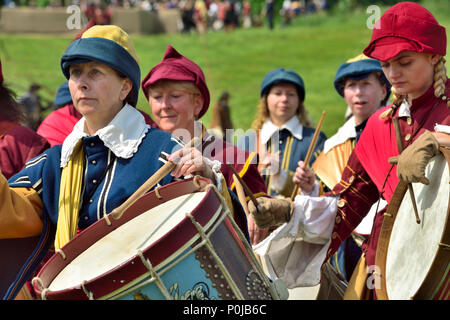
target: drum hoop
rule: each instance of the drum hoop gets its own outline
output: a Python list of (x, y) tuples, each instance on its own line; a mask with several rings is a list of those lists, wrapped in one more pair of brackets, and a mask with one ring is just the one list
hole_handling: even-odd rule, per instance
[[(120, 220), (116, 220), (112, 219), (113, 223), (109, 225), (104, 217), (93, 224), (82, 232), (75, 238), (63, 247), (62, 249), (68, 256), (66, 248), (75, 247), (74, 240), (81, 240), (83, 233), (86, 237), (90, 229), (95, 227), (100, 228), (101, 225), (106, 225), (113, 228), (108, 232), (103, 233), (99, 236), (94, 234), (95, 239), (84, 239), (84, 241), (88, 240), (89, 245), (79, 252), (71, 253), (72, 257), (65, 258), (60, 254), (54, 254), (46, 263), (35, 278), (40, 278), (40, 283), (43, 283), (44, 287), (36, 286), (35, 291), (39, 296), (44, 290), (46, 293), (46, 299), (52, 299), (52, 296), (67, 295), (71, 293), (75, 297), (82, 299), (87, 298), (82, 288), (78, 286), (56, 291), (46, 290), (45, 286), (48, 287), (53, 280), (69, 263), (83, 252), (86, 248), (95, 243), (100, 239), (108, 234), (115, 229), (145, 212), (141, 211), (137, 214), (133, 213), (128, 216), (126, 213), (132, 211), (141, 204), (139, 200), (127, 209)], [(189, 190), (194, 190), (190, 192), (203, 191), (198, 189), (199, 182), (192, 179), (179, 181), (166, 185), (159, 188), (159, 193), (161, 193), (170, 186), (179, 185), (179, 189), (184, 185)], [(116, 267), (91, 280), (84, 282), (85, 289), (89, 290), (89, 286), (105, 277), (110, 276), (118, 271), (119, 266)], [(199, 207), (201, 207), (209, 198), (214, 199), (214, 191), (207, 190), (206, 194), (200, 203), (196, 207), (192, 212), (197, 212)], [(140, 258), (136, 255), (120, 265), (120, 270), (125, 265), (136, 265)], [(59, 266), (64, 265), (55, 271), (46, 268), (52, 264)], [(157, 197), (153, 190), (142, 197), (141, 200), (145, 197), (153, 196)], [(164, 236), (146, 249), (145, 252), (166, 237)], [(215, 201), (220, 207), (220, 198)], [(110, 292), (115, 291), (120, 287), (108, 291)], [(97, 298), (104, 296), (106, 294), (100, 294)], [(177, 194), (169, 199), (177, 198)], [(186, 192), (181, 195), (190, 193)], [(182, 223), (186, 220), (183, 218)], [(206, 180), (205, 178), (200, 178)]]
[[(400, 180), (394, 192), (384, 217), (377, 245), (375, 264), (380, 269), (380, 274), (373, 274), (378, 278), (380, 286), (375, 288), (377, 299), (384, 300), (389, 300), (386, 281), (386, 268), (388, 249), (391, 235), (399, 208), (406, 193), (408, 188), (408, 184)], [(450, 252), (448, 248), (450, 241), (450, 194), (445, 224), (440, 244), (430, 268), (427, 273), (417, 292), (410, 299), (429, 299), (435, 296), (439, 288), (440, 281), (445, 278), (448, 283), (448, 264), (450, 256)], [(450, 148), (442, 147), (439, 149), (447, 162), (450, 176)], [(436, 274), (440, 275), (434, 280)]]

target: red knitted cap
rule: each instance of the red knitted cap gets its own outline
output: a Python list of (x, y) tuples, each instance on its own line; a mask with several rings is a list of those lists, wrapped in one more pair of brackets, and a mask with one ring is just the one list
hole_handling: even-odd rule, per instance
[(205, 114), (209, 106), (210, 100), (210, 95), (203, 72), (199, 66), (179, 53), (169, 44), (162, 59), (156, 66), (154, 66), (146, 76), (141, 83), (141, 87), (148, 101), (148, 87), (160, 80), (185, 81), (193, 82), (198, 88), (203, 96), (204, 102), (202, 109), (197, 117), (200, 118)]
[(420, 53), (430, 53), (445, 56), (446, 52), (446, 31), (444, 27), (440, 25), (434, 17), (429, 11), (419, 4), (414, 2), (402, 2), (393, 6), (386, 11), (376, 23), (374, 27), (370, 44), (363, 51), (366, 56), (382, 61), (386, 61), (394, 57), (402, 51), (414, 51)]

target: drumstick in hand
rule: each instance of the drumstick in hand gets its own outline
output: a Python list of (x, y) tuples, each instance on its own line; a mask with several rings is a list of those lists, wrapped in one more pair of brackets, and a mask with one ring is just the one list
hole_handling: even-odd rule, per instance
[(233, 171), (234, 175), (244, 189), (245, 193), (248, 195), (255, 206), (256, 210), (258, 206), (258, 205), (257, 201), (253, 194), (253, 193), (246, 184), (236, 171), (234, 167), (229, 164), (227, 164), (229, 168)]
[[(111, 216), (116, 220), (120, 218), (127, 209), (149, 190), (176, 167), (175, 163), (171, 161), (168, 161), (158, 170), (143, 184), (122, 204), (111, 211)], [(198, 146), (200, 138), (196, 138), (192, 139), (187, 146), (191, 147)]]
[[(401, 140), (401, 134), (399, 125), (397, 117), (393, 117), (394, 128), (396, 135), (396, 140), (399, 153), (403, 152), (404, 146), (403, 148), (403, 144)], [(417, 224), (420, 224), (421, 221), (419, 215), (416, 202), (413, 188), (411, 183), (408, 183), (407, 185), (410, 196), (412, 203), (416, 219)]]
[[(308, 166), (309, 168), (309, 163), (315, 148), (323, 121), (324, 117), (326, 113), (327, 112), (323, 111), (321, 117), (317, 126), (308, 150), (304, 161), (307, 168)], [(298, 184), (295, 184), (294, 189), (291, 195), (291, 200), (295, 200), (294, 199), (298, 192), (299, 187)]]

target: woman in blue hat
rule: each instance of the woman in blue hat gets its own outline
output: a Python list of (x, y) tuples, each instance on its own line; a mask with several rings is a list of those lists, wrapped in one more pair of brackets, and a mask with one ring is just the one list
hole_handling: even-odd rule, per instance
[[(0, 280), (0, 295), (5, 299), (13, 299), (39, 265), (52, 245), (57, 251), (74, 238), (80, 230), (87, 228), (127, 200), (133, 193), (169, 159), (177, 163), (176, 172), (161, 179), (160, 185), (168, 184), (178, 177), (198, 173), (215, 181), (221, 181), (221, 173), (216, 173), (202, 161), (197, 161), (199, 153), (195, 148), (182, 150), (179, 141), (167, 133), (149, 126), (140, 112), (136, 110), (140, 81), (140, 70), (134, 46), (128, 35), (119, 26), (93, 26), (84, 33), (81, 38), (71, 43), (61, 58), (61, 68), (68, 81), (68, 85), (74, 106), (82, 116), (62, 145), (55, 146), (28, 162), (25, 169), (13, 176), (8, 181), (0, 174), (0, 240), (0, 248), (0, 260), (2, 264), (2, 276)], [(16, 248), (12, 238), (29, 238), (30, 254), (20, 259), (11, 259), (11, 250)], [(4, 242), (11, 238), (9, 249)], [(182, 155), (183, 150), (187, 156)]]
[[(302, 78), (295, 71), (278, 68), (266, 74), (260, 88), (260, 101), (258, 107), (258, 113), (251, 127), (257, 132), (242, 137), (238, 142), (238, 146), (247, 150), (253, 151), (257, 150), (260, 156), (260, 172), (264, 176), (269, 194), (273, 196), (281, 195), (289, 198), (294, 189), (293, 176), (299, 161), (305, 158), (315, 130), (304, 105), (305, 93), (305, 86)], [(311, 166), (322, 147), (327, 137), (321, 131), (310, 162)]]
[[(335, 135), (325, 141), (324, 148), (312, 166), (313, 171), (305, 170), (304, 163), (300, 161), (293, 180), (298, 183), (302, 191), (309, 192), (315, 190), (316, 196), (319, 190), (330, 191), (340, 180), (346, 164), (370, 116), (379, 109), (385, 106), (391, 91), (391, 86), (383, 72), (379, 61), (367, 57), (362, 54), (341, 64), (337, 71), (334, 81), (334, 86), (338, 94), (342, 96), (351, 112), (351, 116), (344, 125), (340, 127)], [(318, 294), (318, 299), (343, 298), (344, 291), (362, 252), (360, 245), (370, 234), (376, 209), (376, 204), (371, 211), (354, 231), (352, 236), (343, 241), (337, 253), (328, 260), (322, 272), (322, 282), (321, 289)], [(337, 277), (329, 273), (335, 273), (342, 281), (336, 281)], [(383, 206), (387, 203), (383, 200)]]

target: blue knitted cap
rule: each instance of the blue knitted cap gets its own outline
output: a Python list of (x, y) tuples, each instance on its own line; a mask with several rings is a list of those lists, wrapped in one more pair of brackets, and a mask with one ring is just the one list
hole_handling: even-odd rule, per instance
[(120, 72), (130, 79), (133, 84), (134, 100), (129, 102), (132, 106), (136, 106), (140, 85), (140, 70), (137, 58), (133, 44), (127, 33), (120, 28), (112, 25), (96, 25), (87, 30), (80, 39), (74, 41), (70, 44), (61, 58), (61, 68), (63, 73), (68, 80), (70, 76), (69, 71), (70, 65), (84, 63), (92, 61), (103, 63)]
[(300, 100), (304, 102), (305, 94), (305, 86), (303, 80), (300, 75), (298, 75), (295, 71), (291, 70), (286, 70), (283, 68), (278, 68), (267, 73), (261, 84), (260, 89), (260, 95), (261, 97), (268, 93), (268, 92), (273, 85), (280, 83), (292, 83), (296, 85)]

